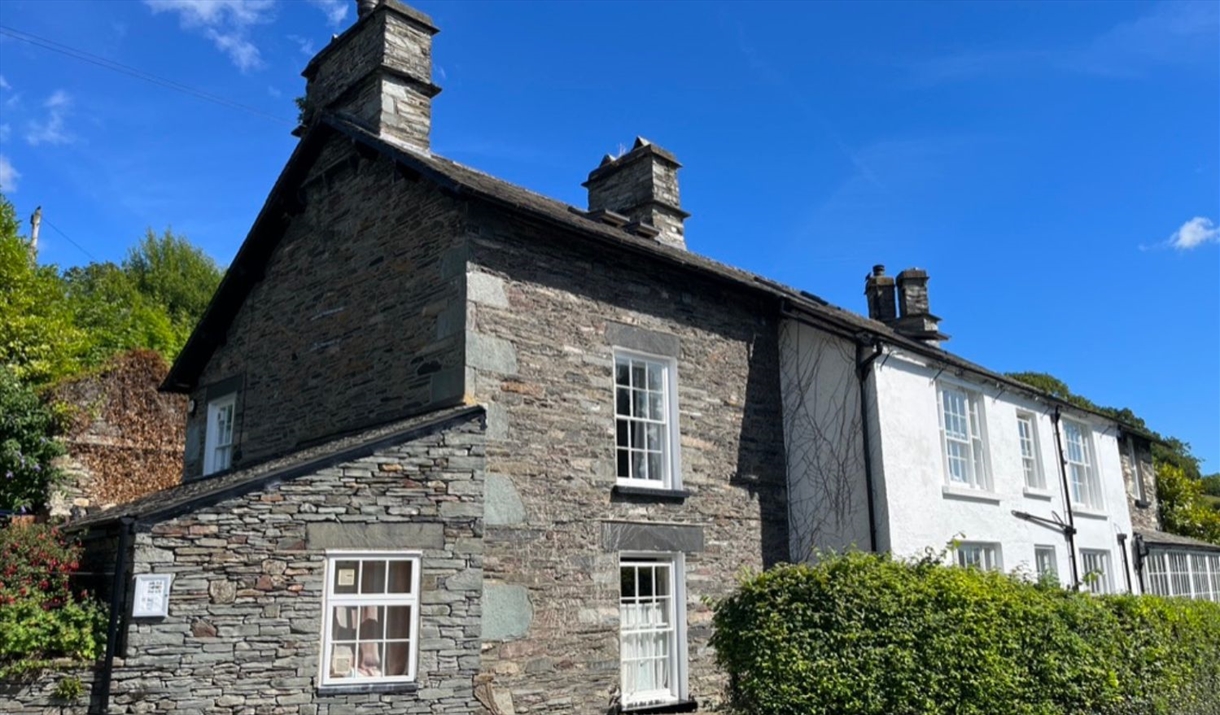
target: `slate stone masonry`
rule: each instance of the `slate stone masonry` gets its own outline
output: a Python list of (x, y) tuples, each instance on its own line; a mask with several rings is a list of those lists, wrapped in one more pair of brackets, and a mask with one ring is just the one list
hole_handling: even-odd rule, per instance
[[(488, 447), (485, 614), (519, 625), (515, 630), (485, 628), (483, 659), (486, 699), (504, 713), (606, 713), (615, 705), (619, 684), (618, 551), (654, 548), (686, 552), (690, 690), (704, 712), (715, 707), (725, 686), (709, 645), (711, 612), (702, 599), (728, 594), (741, 567), (760, 568), (787, 558), (786, 509), (778, 366), (778, 335), (771, 308), (752, 295), (677, 273), (674, 269), (601, 250), (579, 237), (557, 235), (495, 211), (472, 208), (466, 230), (471, 259), (467, 279), (467, 390), (488, 410)], [(614, 346), (676, 357), (684, 498), (663, 499), (616, 494), (613, 380)], [(494, 357), (478, 354), (482, 346), (494, 346)]]
[[(125, 656), (116, 660), (111, 713), (144, 713), (170, 711), (312, 715), (369, 712), (427, 714), (475, 712), (473, 692), (480, 665), (481, 602), (483, 587), (483, 513), (484, 425), (480, 414), (362, 458), (278, 483), (274, 480), (253, 491), (148, 526), (135, 535), (134, 573), (173, 573), (169, 618), (136, 620), (127, 631)], [(327, 548), (423, 551), (418, 684), (402, 691), (338, 693), (319, 690), (319, 656), (323, 619), (324, 555)]]

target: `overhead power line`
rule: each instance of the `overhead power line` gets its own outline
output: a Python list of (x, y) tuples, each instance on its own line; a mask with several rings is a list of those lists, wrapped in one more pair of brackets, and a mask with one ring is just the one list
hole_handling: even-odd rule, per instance
[(0, 34), (119, 73), (123, 74), (206, 101), (242, 111), (283, 124), (296, 125), (295, 121), (276, 116), (253, 107), (168, 79), (157, 76), (127, 65), (120, 63), (35, 35), (0, 24)]
[(43, 216), (42, 218), (42, 222), (48, 225), (56, 232), (92, 260), (92, 261), (97, 262), (96, 257), (89, 251), (69, 237), (69, 236)]

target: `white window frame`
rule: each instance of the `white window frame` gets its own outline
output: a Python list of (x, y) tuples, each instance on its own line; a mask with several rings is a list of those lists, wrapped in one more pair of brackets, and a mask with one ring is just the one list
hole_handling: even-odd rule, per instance
[[(1073, 507), (1081, 507), (1088, 510), (1105, 511), (1105, 502), (1100, 481), (1091, 426), (1085, 423), (1063, 418), (1064, 458), (1070, 484)], [(1079, 444), (1075, 444), (1071, 435), (1071, 429), (1077, 429), (1080, 439)], [(1079, 454), (1073, 455), (1073, 446), (1079, 450)]]
[[(236, 400), (237, 394), (233, 392), (209, 401), (206, 410), (206, 420), (203, 476), (208, 475), (231, 468), (235, 433)], [(228, 435), (221, 435), (217, 421), (224, 410), (228, 410)], [(226, 436), (228, 441), (223, 441)]]
[[(665, 490), (680, 490), (682, 485), (679, 423), (677, 361), (671, 357), (654, 355), (618, 348), (614, 348), (613, 355), (614, 445), (616, 484), (621, 486)], [(620, 362), (635, 363), (644, 363), (650, 368), (660, 368), (663, 383), (660, 392), (662, 421), (638, 417), (633, 414), (622, 415), (619, 411), (619, 392), (622, 387), (617, 380)], [(660, 479), (636, 476), (632, 454), (641, 452), (630, 445), (630, 438), (628, 434), (628, 447), (620, 447), (620, 423), (626, 423), (629, 432), (633, 424), (659, 425), (662, 475)], [(636, 389), (632, 381), (627, 388), (633, 396), (628, 408), (634, 413)], [(620, 461), (622, 451), (627, 453), (627, 476), (621, 473)], [(629, 367), (629, 382), (634, 376), (634, 371)]]
[(1034, 562), (1035, 574), (1038, 579), (1042, 579), (1048, 576), (1053, 576), (1057, 581), (1059, 577), (1058, 567), (1057, 554), (1056, 546), (1050, 545), (1035, 545), (1035, 555)]
[[(364, 684), (407, 683), (416, 682), (419, 656), (422, 552), (408, 550), (382, 551), (326, 550), (325, 582), (322, 615), (323, 620), (319, 680), (322, 688), (339, 688)], [(334, 616), (331, 609), (338, 607), (387, 607), (406, 606), (412, 608), (409, 627), (408, 670), (406, 675), (390, 676), (362, 676), (357, 673), (347, 677), (330, 676), (332, 653)], [(406, 561), (411, 563), (411, 594), (335, 594), (336, 564), (341, 561), (358, 561), (360, 566), (354, 578), (357, 585), (361, 583), (364, 561)], [(382, 643), (386, 641), (384, 630), (388, 625), (383, 623)], [(354, 662), (351, 669), (357, 670)], [(386, 576), (388, 580), (389, 571), (387, 567)]]
[[(1018, 442), (1020, 449), (1025, 486), (1033, 490), (1045, 491), (1047, 486), (1041, 458), (1040, 446), (1037, 427), (1037, 416), (1030, 411), (1019, 410), (1016, 414), (1018, 426)], [(1029, 434), (1023, 434), (1027, 429)]]
[(1183, 597), (1220, 603), (1220, 554), (1212, 552), (1178, 549), (1155, 548), (1145, 557), (1144, 566), (1147, 576), (1146, 593), (1167, 597)]
[[(937, 396), (940, 431), (946, 482), (949, 486), (991, 491), (992, 487), (987, 460), (987, 443), (982, 394), (963, 386), (942, 381), (938, 383)], [(955, 421), (964, 419), (966, 430), (964, 439), (956, 433), (951, 436), (947, 428), (948, 418), (945, 407), (946, 396), (952, 394), (960, 397), (966, 411), (964, 415), (952, 415)], [(963, 475), (954, 475), (954, 461), (963, 459), (958, 455), (951, 455), (955, 448), (967, 450), (968, 458), (964, 460)]]
[(1001, 544), (994, 542), (959, 542), (954, 549), (954, 561), (959, 567), (968, 568), (979, 568), (983, 570), (1003, 571), (1002, 551)]
[[(1090, 549), (1083, 548), (1080, 550), (1081, 560), (1082, 581), (1084, 588), (1095, 594), (1102, 595), (1115, 593), (1113, 566), (1113, 560), (1111, 552), (1105, 549)], [(1090, 574), (1096, 574), (1096, 578), (1088, 578)]]
[[(622, 552), (619, 556), (620, 587), (619, 592), (620, 616), (620, 682), (621, 704), (624, 711), (680, 702), (688, 700), (688, 652), (686, 614), (685, 562), (684, 554), (668, 552)], [(640, 692), (629, 692), (626, 671), (626, 636), (647, 631), (642, 630), (628, 631), (623, 628), (623, 607), (626, 603), (621, 587), (622, 570), (626, 567), (640, 567), (658, 563), (668, 565), (670, 600), (668, 614), (672, 628), (669, 638), (669, 656), (668, 665), (670, 676), (669, 689)]]

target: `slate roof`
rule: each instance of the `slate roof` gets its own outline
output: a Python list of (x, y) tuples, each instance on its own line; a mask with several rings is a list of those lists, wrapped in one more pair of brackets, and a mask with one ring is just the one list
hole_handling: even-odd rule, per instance
[(306, 448), (241, 469), (184, 483), (70, 522), (64, 528), (70, 531), (77, 531), (106, 525), (127, 518), (143, 521), (157, 521), (187, 512), (198, 507), (252, 491), (271, 482), (279, 482), (314, 473), (322, 469), (363, 458), (375, 452), (397, 445), (451, 423), (483, 413), (480, 406), (459, 405), (368, 429)]
[(1220, 545), (1214, 544), (1196, 539), (1160, 531), (1137, 529), (1133, 532), (1142, 538), (1145, 544), (1158, 546), (1184, 548), (1199, 550), (1204, 550), (1220, 552)]
[[(299, 142), (204, 315), (172, 367), (161, 389), (177, 393), (192, 390), (214, 349), (221, 343), (245, 296), (259, 280), (291, 214), (296, 208), (296, 191), (325, 139), (337, 133), (350, 139), (359, 151), (381, 154), (456, 195), (478, 200), (512, 213), (546, 223), (595, 242), (609, 250), (630, 252), (776, 299), (777, 311), (789, 311), (825, 330), (865, 342), (878, 340), (923, 356), (949, 369), (969, 372), (988, 381), (1076, 413), (1090, 414), (1115, 423), (1114, 417), (1101, 412), (1085, 409), (940, 349), (899, 334), (885, 324), (833, 305), (817, 296), (719, 262), (687, 250), (671, 247), (586, 217), (585, 211), (441, 157), (391, 142), (360, 126), (357, 122), (336, 113), (321, 113)], [(1122, 425), (1124, 430), (1158, 442), (1157, 436), (1132, 425)], [(541, 232), (539, 238), (543, 241), (553, 234)]]

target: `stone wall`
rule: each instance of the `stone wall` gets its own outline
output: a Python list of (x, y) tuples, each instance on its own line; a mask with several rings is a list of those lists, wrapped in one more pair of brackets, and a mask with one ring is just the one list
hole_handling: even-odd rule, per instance
[[(1126, 438), (1119, 439), (1120, 458), (1131, 517), (1132, 526), (1136, 529), (1151, 531), (1160, 531), (1159, 502), (1157, 498), (1156, 472), (1151, 450), (1151, 444), (1145, 439), (1130, 435), (1131, 442), (1130, 447)], [(1138, 477), (1142, 483), (1142, 490), (1137, 490), (1136, 481)], [(1136, 497), (1142, 493), (1142, 501)]]
[(208, 393), (237, 389), (234, 467), (248, 464), (333, 435), (400, 418), (462, 397), (464, 253), (455, 240), (459, 218), (453, 202), (429, 182), (401, 177), (388, 158), (360, 159), (349, 142), (336, 138), (322, 152), (302, 190), (306, 209), (294, 218), (266, 267), (266, 277), (252, 290), (229, 329), (225, 343), (216, 349), (192, 395), (198, 405), (187, 426), (185, 472), (187, 479), (201, 475)]
[[(6, 680), (0, 679), (0, 715), (86, 715), (90, 710), (90, 694), (95, 678), (95, 667), (66, 664), (61, 666), (53, 667), (25, 678)], [(57, 697), (56, 691), (65, 680), (78, 680), (81, 686), (81, 694), (78, 698), (68, 699)]]
[[(319, 715), (359, 712), (471, 713), (474, 681), (479, 668), (482, 570), (483, 421), (481, 415), (465, 418), (374, 454), (235, 496), (136, 531), (133, 571), (174, 575), (168, 618), (135, 620), (127, 626), (125, 651), (115, 664), (111, 713), (141, 713), (169, 711)], [(331, 693), (318, 691), (324, 581), (324, 549), (357, 544), (373, 549), (422, 549), (421, 615), (418, 689), (398, 692)]]
[[(489, 212), (477, 214), (468, 229), (472, 257), (468, 275), (468, 388), (488, 410), (488, 449), (484, 671), (501, 713), (606, 713), (619, 687), (619, 558), (606, 534), (623, 522), (689, 526), (701, 538), (686, 555), (691, 696), (706, 708), (716, 702), (724, 686), (709, 647), (711, 612), (701, 599), (727, 594), (742, 567), (760, 568), (787, 557), (785, 483), (775, 310), (754, 297), (576, 237), (559, 237)], [(613, 494), (616, 481), (612, 347), (632, 333), (677, 347), (683, 487), (691, 493), (686, 499), (661, 501)]]

